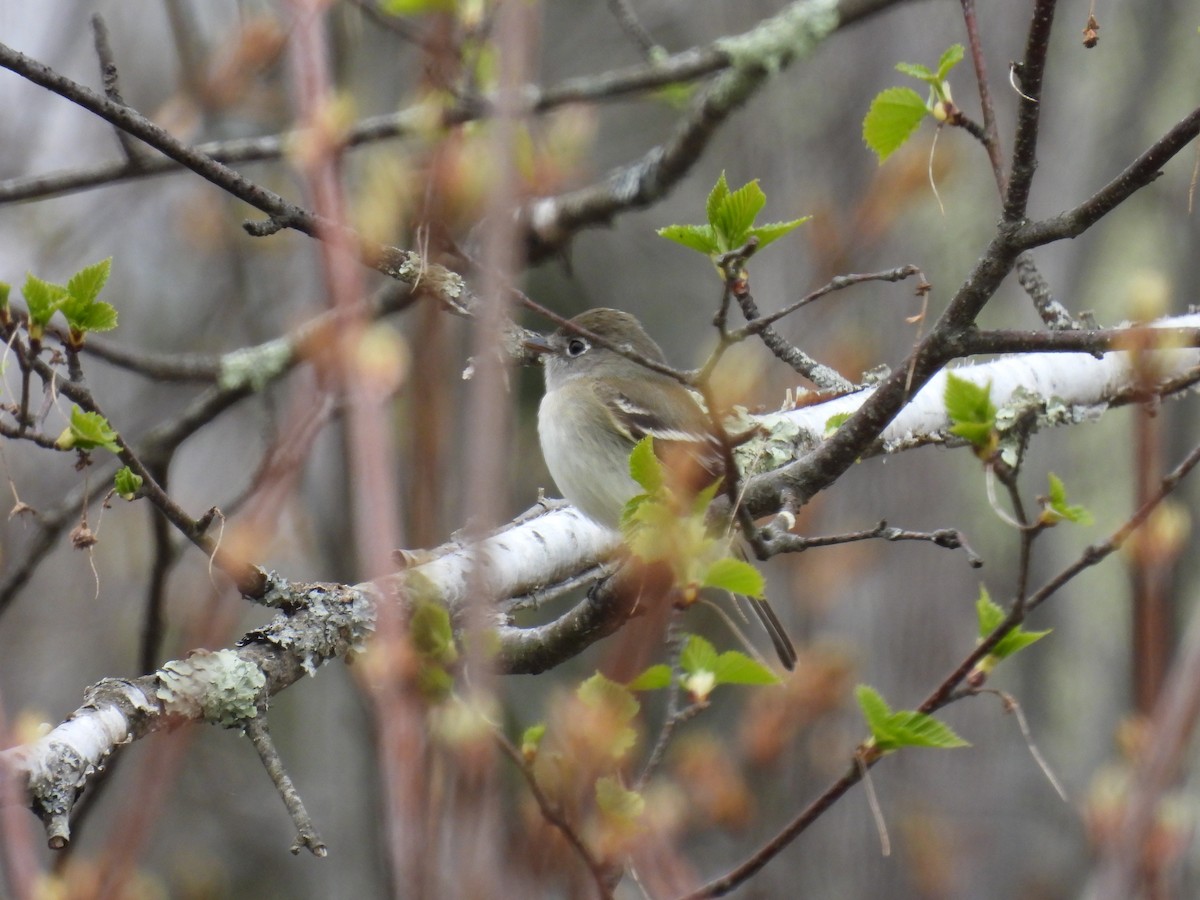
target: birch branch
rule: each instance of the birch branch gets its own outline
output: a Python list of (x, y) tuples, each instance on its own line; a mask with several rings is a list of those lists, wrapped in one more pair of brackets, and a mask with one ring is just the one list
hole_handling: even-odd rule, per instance
[[(50, 846), (61, 849), (69, 842), (69, 814), (78, 795), (118, 748), (155, 731), (193, 721), (242, 728), (276, 694), (333, 659), (344, 659), (361, 650), (374, 627), (375, 605), (395, 597), (440, 601), (457, 617), (474, 591), (484, 591), (497, 602), (498, 665), (505, 672), (537, 672), (573, 655), (621, 625), (629, 613), (604, 590), (596, 590), (547, 625), (519, 627), (501, 610), (500, 601), (548, 589), (562, 582), (579, 583), (579, 573), (594, 569), (597, 580), (608, 571), (602, 565), (618, 546), (618, 537), (567, 506), (524, 517), (476, 544), (455, 542), (433, 551), (405, 554), (407, 567), (378, 583), (357, 585), (292, 585), (272, 574), (263, 601), (282, 610), (269, 625), (246, 634), (234, 649), (198, 652), (136, 679), (104, 679), (86, 691), (83, 705), (39, 740), (0, 752), (0, 798), (20, 796), (43, 821)], [(991, 386), (991, 397), (1003, 416), (1033, 421), (1033, 427), (1072, 425), (1098, 418), (1109, 408), (1177, 393), (1200, 381), (1200, 348), (1143, 341), (1139, 351), (1114, 351), (1097, 358), (1087, 353), (1018, 354), (952, 370), (959, 377)], [(855, 411), (871, 395), (869, 389), (809, 407), (756, 417), (767, 429), (760, 454), (774, 466), (790, 462), (823, 440), (830, 417)], [(953, 443), (943, 401), (946, 372), (934, 376), (881, 432), (868, 455), (895, 453), (932, 443)], [(1200, 329), (1200, 313), (1159, 320), (1149, 328), (1129, 330), (1131, 337), (1158, 329)]]

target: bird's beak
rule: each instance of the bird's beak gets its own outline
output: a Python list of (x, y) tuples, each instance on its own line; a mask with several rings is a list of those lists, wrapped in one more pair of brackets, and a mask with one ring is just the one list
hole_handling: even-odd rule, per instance
[(522, 342), (523, 347), (527, 353), (527, 358), (534, 363), (540, 363), (545, 355), (550, 353), (554, 350), (549, 343), (547, 337), (533, 332), (527, 332)]

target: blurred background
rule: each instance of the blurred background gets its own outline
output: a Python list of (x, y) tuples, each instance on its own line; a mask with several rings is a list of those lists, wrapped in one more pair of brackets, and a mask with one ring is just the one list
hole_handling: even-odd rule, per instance
[[(861, 140), (861, 120), (876, 92), (906, 82), (895, 62), (934, 64), (949, 44), (966, 41), (958, 2), (904, 2), (843, 30), (775, 78), (726, 123), (681, 184), (660, 202), (576, 235), (560, 256), (520, 273), (525, 291), (564, 316), (598, 305), (635, 311), (675, 364), (698, 365), (714, 340), (710, 322), (722, 289), (708, 261), (654, 235), (665, 224), (703, 222), (705, 196), (723, 170), (733, 186), (758, 178), (769, 199), (762, 219), (815, 218), (752, 261), (752, 289), (761, 309), (778, 309), (839, 274), (918, 265), (933, 286), (929, 314), (937, 316), (982, 251), (1000, 214), (995, 184), (982, 148), (961, 131), (923, 130), (882, 167)], [(972, 648), (980, 583), (1000, 602), (1013, 592), (1019, 539), (989, 508), (980, 464), (969, 452), (927, 449), (859, 464), (803, 512), (803, 534), (837, 533), (887, 522), (908, 529), (961, 528), (986, 565), (974, 571), (963, 554), (920, 544), (857, 543), (768, 562), (769, 593), (801, 649), (800, 667), (778, 690), (729, 689), (681, 732), (653, 803), (689, 877), (707, 880), (746, 857), (841, 773), (864, 728), (849, 693), (856, 681), (876, 685), (895, 707), (914, 707)], [(1059, 799), (995, 695), (953, 705), (943, 716), (972, 746), (964, 750), (902, 752), (872, 773), (893, 851), (886, 857), (861, 788), (856, 788), (744, 889), (746, 897), (1061, 898), (1085, 892), (1115, 778), (1132, 738), (1129, 556), (1078, 577), (1029, 623), (1054, 633), (997, 672), (992, 684), (1018, 698), (1038, 746), (1069, 796)], [(327, 861), (287, 854), (292, 826), (249, 746), (235, 734), (204, 727), (153, 737), (125, 750), (113, 779), (77, 830), (72, 859), (84, 873), (127, 835), (146, 829), (136, 853), (137, 896), (305, 898), (388, 895), (372, 723), (352, 673), (337, 663), (275, 699), (271, 724), (284, 758), (332, 854)], [(27, 271), (56, 282), (107, 256), (114, 266), (104, 295), (121, 313), (110, 343), (169, 354), (220, 354), (276, 337), (328, 305), (314, 241), (293, 231), (251, 239), (240, 223), (259, 214), (191, 174), (174, 173), (0, 207), (0, 279), (19, 286)], [(286, 132), (296, 115), (286, 64), (289, 6), (266, 0), (102, 0), (89, 4), (0, 0), (0, 40), (76, 80), (100, 87), (89, 15), (106, 19), (125, 101), (191, 143)], [(1060, 2), (1048, 68), (1031, 216), (1049, 216), (1088, 197), (1197, 104), (1197, 0), (1095, 1), (1100, 45), (1082, 47), (1088, 3)], [(74, 551), (65, 533), (0, 615), (0, 697), (14, 740), (78, 707), (84, 687), (105, 676), (135, 676), (152, 559), (150, 511), (144, 501), (87, 513), (99, 544)], [(469, 520), (464, 467), (476, 432), (467, 416), (469, 325), (424, 303), (385, 321), (400, 376), (392, 410), (398, 471), (397, 524), (406, 548), (436, 547)], [(1110, 326), (1132, 316), (1139, 285), (1160, 284), (1162, 314), (1187, 310), (1200, 274), (1200, 226), (1189, 204), (1192, 152), (1167, 165), (1161, 178), (1080, 238), (1034, 254), (1059, 301)], [(369, 143), (346, 154), (347, 192), (354, 222), (373, 237), (453, 263), (452, 242), (471, 249), (487, 191), (485, 145), (470, 126), (452, 134)], [(1029, 505), (1054, 470), (1096, 518), (1093, 527), (1061, 527), (1038, 542), (1030, 583), (1039, 585), (1128, 517), (1139, 470), (1172, 467), (1197, 440), (1193, 398), (1164, 403), (1151, 422), (1135, 408), (1033, 439), (1022, 484)], [(523, 190), (547, 194), (589, 182), (663, 141), (682, 112), (669, 95), (553, 110), (532, 125)], [(355, 581), (364, 574), (351, 534), (345, 433), (336, 419), (317, 438), (257, 560), (293, 580)], [(234, 503), (291, 417), (305, 369), (234, 407), (182, 445), (169, 470), (171, 496), (193, 514)], [(871, 366), (899, 364), (920, 334), (909, 283), (840, 291), (780, 324), (787, 338), (855, 381)], [(349, 120), (397, 111), (437, 89), (439, 56), (397, 34), (353, 2), (328, 10), (331, 62)], [(0, 179), (20, 179), (120, 158), (110, 126), (7, 71), (0, 76)], [(531, 7), (534, 78), (546, 86), (641, 60), (605, 3), (559, 0)], [(169, 575), (162, 662), (195, 646), (219, 607), (229, 617), (207, 645), (225, 647), (266, 615), (231, 596), (217, 602), (205, 558), (186, 547)], [(671, 53), (745, 30), (783, 5), (758, 0), (638, 0), (632, 5), (648, 33)], [(137, 437), (178, 412), (201, 388), (141, 378), (87, 356), (88, 382), (122, 435)], [(503, 437), (511, 478), (502, 487), (506, 517), (554, 492), (536, 446), (539, 371), (515, 371), (509, 380), (513, 430)], [(636, 623), (551, 674), (503, 679), (504, 717), (514, 730), (543, 719), (555, 696), (631, 651)], [(57, 509), (87, 479), (70, 456), (5, 441), (0, 464), (13, 496), (38, 511)], [(1016, 105), (1006, 68), (1023, 53), (1029, 3), (980, 4), (979, 22), (1007, 159)], [(573, 859), (551, 857), (516, 826), (536, 820), (519, 784), (503, 774), (515, 810), (512, 865), (531, 873), (527, 896), (590, 895)], [(727, 364), (748, 407), (775, 410), (799, 380), (761, 348), (745, 346)], [(1164, 551), (1164, 592), (1180, 632), (1194, 605), (1197, 553), (1191, 532)], [(987, 327), (1039, 328), (1032, 305), (1011, 277), (980, 320)], [(32, 514), (0, 520), (0, 572), (21, 564), (41, 534)], [(278, 159), (237, 168), (287, 198), (307, 202), (293, 165)], [(1196, 850), (1186, 816), (1172, 856), (1174, 897), (1196, 893)], [(978, 92), (968, 59), (951, 76), (955, 101), (979, 120)], [(735, 642), (703, 608), (686, 625), (727, 648)], [(405, 19), (427, 36), (450, 30), (450, 13)], [(1139, 428), (1160, 436), (1158, 459), (1137, 458)], [(653, 735), (661, 701), (650, 698), (645, 728)], [(1184, 520), (1197, 492), (1190, 485), (1178, 497)], [(1191, 776), (1177, 802), (1195, 810)], [(20, 377), (3, 374), (7, 403)]]

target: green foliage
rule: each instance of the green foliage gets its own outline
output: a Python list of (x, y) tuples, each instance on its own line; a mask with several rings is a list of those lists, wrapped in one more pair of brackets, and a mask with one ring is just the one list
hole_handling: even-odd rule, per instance
[(777, 684), (779, 680), (765, 665), (738, 651), (726, 651), (719, 654), (710, 642), (697, 635), (689, 635), (680, 658), (680, 666), (685, 674), (683, 685), (697, 701), (704, 701), (717, 686), (724, 684), (759, 685)]
[(67, 289), (63, 286), (44, 281), (28, 272), (22, 291), (29, 314), (29, 332), (32, 339), (40, 340), (44, 333), (44, 329), (67, 295)]
[(714, 560), (704, 571), (701, 585), (759, 599), (765, 595), (765, 585), (763, 577), (759, 571), (747, 561), (730, 556)]
[(412, 16), (435, 12), (454, 12), (457, 5), (456, 0), (380, 0), (380, 9), (387, 14), (395, 16)]
[(1067, 502), (1065, 485), (1060, 478), (1053, 473), (1048, 473), (1049, 495), (1043, 500), (1043, 508), (1039, 521), (1046, 525), (1054, 525), (1064, 520), (1080, 525), (1087, 526), (1093, 524), (1093, 517), (1089, 510), (1081, 505), (1072, 505)]
[(929, 89), (928, 100), (923, 100), (917, 92), (908, 87), (891, 87), (879, 93), (873, 100), (863, 122), (863, 139), (867, 146), (876, 153), (881, 163), (905, 143), (927, 115), (932, 116), (940, 122), (946, 121), (953, 107), (948, 77), (951, 70), (964, 58), (964, 47), (955, 43), (943, 52), (935, 71), (919, 64), (900, 63), (895, 66), (898, 71), (927, 85)]
[(947, 414), (952, 423), (951, 433), (963, 438), (976, 448), (976, 453), (983, 458), (988, 457), (995, 451), (998, 439), (995, 430), (996, 408), (990, 397), (991, 384), (980, 386), (947, 371), (944, 401)]
[(615, 759), (622, 756), (636, 743), (636, 733), (631, 724), (640, 709), (640, 704), (628, 687), (613, 681), (598, 672), (581, 684), (576, 693), (580, 701), (595, 711), (606, 714), (613, 726), (613, 734), (604, 736), (609, 752)]
[(626, 685), (632, 691), (644, 691), (661, 689), (669, 686), (671, 679), (671, 668), (665, 664), (657, 664), (649, 667)]
[(646, 492), (631, 499), (622, 512), (621, 529), (627, 546), (634, 555), (648, 563), (664, 562), (670, 566), (674, 583), (685, 603), (693, 602), (701, 588), (716, 588), (761, 598), (764, 582), (758, 572), (746, 562), (732, 557), (728, 539), (711, 535), (707, 519), (707, 510), (720, 486), (716, 482), (690, 499), (690, 507), (682, 509), (679, 499), (673, 495), (661, 462), (655, 453), (652, 438), (647, 436), (635, 446), (630, 457), (630, 475)]
[[(1037, 631), (1026, 631), (1020, 626), (1016, 626), (1007, 633), (990, 653), (988, 658), (979, 666), (984, 672), (989, 671), (1001, 660), (1011, 656), (1049, 634), (1051, 630)], [(980, 639), (985, 638), (998, 628), (1006, 617), (1004, 610), (991, 599), (986, 587), (981, 585), (979, 597), (976, 602), (976, 609)]]
[(609, 775), (598, 778), (595, 785), (597, 808), (610, 822), (624, 829), (635, 827), (645, 810), (645, 801), (641, 794), (624, 787), (618, 777)]
[(527, 761), (532, 760), (536, 755), (546, 731), (546, 723), (537, 723), (528, 727), (523, 731), (520, 744), (520, 750), (523, 758)]
[(415, 601), (409, 624), (410, 640), (420, 659), (417, 682), (423, 695), (430, 701), (440, 701), (448, 698), (453, 686), (453, 676), (448, 668), (458, 660), (459, 652), (454, 641), (453, 630), (448, 610), (439, 603), (426, 599)]
[(84, 412), (77, 406), (73, 406), (69, 424), (55, 441), (56, 446), (63, 450), (89, 451), (98, 448), (105, 449), (115, 454), (120, 452), (120, 446), (117, 440), (117, 433), (103, 416), (94, 412)]
[(831, 435), (847, 421), (851, 418), (852, 413), (848, 412), (843, 412), (831, 416), (826, 420), (823, 431), (823, 435), (827, 437)]
[(0, 312), (6, 320), (9, 308), (9, 298), (11, 290), (11, 286), (5, 282), (0, 282)]
[(756, 179), (731, 192), (723, 171), (706, 201), (707, 225), (672, 225), (657, 230), (659, 235), (708, 256), (714, 260), (721, 255), (742, 247), (753, 237), (758, 240), (758, 251), (793, 230), (812, 217), (804, 217), (788, 221), (755, 226), (754, 221), (766, 202), (766, 197)]
[(415, 604), (410, 621), (410, 638), (414, 647), (419, 654), (429, 660), (444, 665), (453, 664), (458, 658), (458, 651), (454, 641), (452, 626), (448, 610), (440, 604), (429, 600), (421, 600)]
[(637, 443), (630, 454), (629, 465), (629, 472), (634, 481), (649, 495), (661, 489), (664, 480), (662, 464), (655, 453), (652, 436), (647, 435)]
[(892, 711), (881, 695), (869, 686), (859, 684), (855, 690), (855, 695), (872, 736), (873, 744), (886, 753), (908, 746), (932, 747), (946, 749), (969, 746), (967, 742), (962, 739), (948, 726), (929, 715), (911, 710)]
[(69, 327), (72, 346), (79, 347), (87, 332), (112, 330), (117, 324), (117, 312), (112, 305), (96, 298), (107, 282), (111, 269), (111, 257), (87, 267), (74, 274), (65, 286), (49, 282), (28, 274), (22, 290), (29, 313), (29, 332), (32, 339), (41, 340), (46, 326), (57, 311), (62, 313)]
[(114, 489), (119, 497), (127, 501), (131, 501), (135, 499), (143, 483), (143, 478), (132, 470), (126, 465), (116, 472), (114, 478)]
[(66, 296), (59, 307), (69, 325), (72, 341), (78, 344), (87, 332), (113, 330), (117, 324), (117, 312), (111, 304), (97, 299), (98, 295), (108, 280), (111, 268), (111, 257), (81, 270), (68, 280)]
[(881, 163), (904, 144), (915, 131), (929, 111), (921, 97), (916, 91), (906, 87), (892, 87), (881, 92), (874, 98), (864, 119), (862, 137), (867, 146), (876, 153)]

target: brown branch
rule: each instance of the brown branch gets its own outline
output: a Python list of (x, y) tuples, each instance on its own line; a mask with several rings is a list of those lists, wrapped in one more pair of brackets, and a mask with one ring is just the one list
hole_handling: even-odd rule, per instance
[(1037, 145), (1041, 111), (1042, 86), (1052, 24), (1057, 0), (1036, 0), (1028, 34), (1023, 61), (1018, 68), (1022, 95), (1019, 107), (1012, 168), (1005, 193), (1003, 219), (1004, 223), (1015, 224), (1024, 220), (1031, 186), (1036, 164)]
[(544, 820), (559, 831), (586, 867), (602, 900), (611, 900), (613, 895), (609, 885), (609, 874), (603, 865), (591, 852), (578, 833), (562, 812), (546, 795), (537, 782), (535, 774), (518, 749), (500, 731), (493, 731), (497, 746), (509, 757), (523, 777), (535, 801)]

